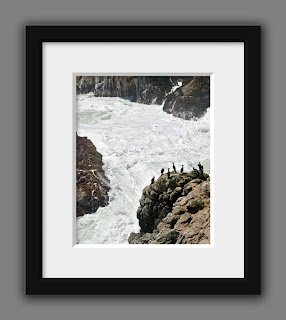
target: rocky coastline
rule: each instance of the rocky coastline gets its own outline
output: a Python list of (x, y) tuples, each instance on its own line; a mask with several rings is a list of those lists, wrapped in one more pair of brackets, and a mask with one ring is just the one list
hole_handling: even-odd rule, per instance
[[(173, 76), (87, 76), (76, 76), (76, 90), (77, 94), (82, 94), (91, 92), (98, 97), (120, 97), (135, 102), (146, 104), (152, 104), (163, 105), (164, 111), (178, 117), (188, 120), (203, 116), (210, 105), (210, 77), (206, 76), (185, 76), (183, 77)], [(171, 90), (176, 87), (174, 91)]]
[(166, 173), (162, 175), (151, 184), (145, 187), (140, 201), (140, 205), (137, 212), (137, 216), (141, 230), (140, 233), (131, 233), (128, 240), (130, 244), (210, 244), (210, 176), (200, 171), (192, 171), (188, 173), (177, 173), (173, 171), (169, 179)]
[(104, 172), (103, 167), (102, 156), (96, 149), (96, 148), (90, 140), (85, 137), (81, 137), (77, 135), (76, 138), (76, 217), (95, 212), (101, 206), (107, 206), (109, 201), (108, 192), (110, 189), (109, 181)]

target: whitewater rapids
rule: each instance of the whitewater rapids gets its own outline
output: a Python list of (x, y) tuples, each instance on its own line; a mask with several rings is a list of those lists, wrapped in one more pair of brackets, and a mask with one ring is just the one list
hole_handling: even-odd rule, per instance
[(128, 238), (131, 232), (139, 232), (140, 230), (136, 214), (143, 188), (150, 183), (153, 175), (158, 178), (162, 168), (173, 170), (172, 163), (174, 161), (178, 171), (184, 165), (185, 172), (190, 170), (200, 162), (204, 167), (205, 172), (209, 173), (210, 163), (210, 117), (209, 110), (201, 119), (188, 121), (178, 118), (164, 112), (161, 105), (146, 105), (132, 102), (119, 98), (106, 98), (94, 97), (92, 93), (77, 95), (77, 132), (79, 136), (85, 136), (91, 140), (103, 157), (105, 174), (110, 181), (111, 189), (109, 193), (109, 205), (105, 207), (99, 207), (97, 212), (77, 218), (77, 243), (84, 244), (117, 244), (128, 243)]

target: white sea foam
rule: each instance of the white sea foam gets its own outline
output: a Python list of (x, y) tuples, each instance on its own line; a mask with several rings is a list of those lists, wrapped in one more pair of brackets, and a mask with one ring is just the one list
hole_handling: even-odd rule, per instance
[(165, 113), (160, 105), (147, 105), (135, 103), (118, 98), (102, 98), (94, 97), (91, 93), (77, 96), (77, 131), (79, 136), (87, 136), (94, 144), (103, 157), (104, 167), (105, 172), (110, 181), (111, 189), (109, 193), (110, 200), (108, 207), (100, 207), (96, 213), (90, 214), (77, 218), (77, 242), (98, 244), (107, 243), (126, 243), (131, 232), (139, 232), (139, 226), (136, 214), (143, 188), (149, 184), (153, 175), (157, 178), (160, 174), (161, 168), (172, 168), (173, 160), (178, 169), (184, 164), (185, 171), (188, 171), (200, 161), (204, 167), (206, 172), (209, 172), (210, 146), (210, 121), (209, 110), (199, 121), (187, 121)]

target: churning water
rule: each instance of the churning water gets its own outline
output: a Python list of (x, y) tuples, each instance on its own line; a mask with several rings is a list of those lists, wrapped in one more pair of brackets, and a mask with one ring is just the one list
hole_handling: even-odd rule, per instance
[(174, 162), (178, 170), (184, 165), (185, 171), (190, 171), (200, 161), (204, 167), (205, 171), (209, 173), (210, 163), (210, 117), (209, 110), (201, 119), (188, 121), (178, 118), (164, 112), (161, 105), (146, 105), (132, 102), (118, 98), (103, 98), (95, 97), (91, 94), (77, 95), (77, 135), (89, 137), (103, 157), (104, 167), (105, 172), (110, 181), (111, 187), (109, 194), (109, 205), (98, 209), (96, 213), (90, 214), (77, 218), (77, 243), (86, 244), (115, 244), (128, 243), (128, 238), (131, 232), (139, 232), (139, 226), (136, 214), (143, 188), (150, 183), (152, 176), (159, 177), (161, 168), (172, 170), (172, 162)]

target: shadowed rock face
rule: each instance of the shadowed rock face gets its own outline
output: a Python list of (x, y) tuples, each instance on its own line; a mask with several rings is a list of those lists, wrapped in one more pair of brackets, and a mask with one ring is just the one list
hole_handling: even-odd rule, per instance
[(170, 91), (174, 84), (170, 77), (150, 77), (140, 76), (136, 77), (124, 76), (77, 76), (76, 83), (77, 94), (93, 92), (95, 96), (102, 97), (119, 97), (128, 99), (133, 102), (148, 104), (162, 104), (166, 94)]
[(76, 162), (76, 202), (77, 200), (76, 215), (79, 216), (94, 212), (98, 209), (99, 206), (106, 206), (108, 203), (108, 191), (110, 190), (109, 181), (105, 175), (103, 168), (102, 155), (98, 152), (97, 152), (95, 147), (91, 141), (85, 137), (79, 137), (77, 134), (76, 141), (76, 155), (77, 153)]
[[(210, 84), (209, 77), (199, 77), (157, 76), (153, 77), (149, 76), (135, 76), (131, 77), (125, 76), (77, 76), (76, 81), (76, 86), (77, 94), (93, 92), (95, 96), (102, 97), (119, 97), (128, 99), (131, 101), (146, 104), (155, 104), (160, 105), (164, 103), (163, 110), (176, 116), (188, 120), (194, 118), (198, 118), (202, 116), (210, 105)], [(176, 89), (174, 92), (170, 93), (172, 88), (177, 85), (178, 81), (182, 82), (182, 86)]]
[(167, 96), (164, 105), (163, 109), (165, 112), (173, 114), (174, 116), (189, 120), (193, 118), (199, 118), (204, 115), (206, 111), (210, 106), (210, 82), (209, 77), (197, 77), (188, 82), (183, 82), (183, 86)]
[(128, 242), (132, 244), (205, 244), (210, 243), (210, 179), (208, 175), (204, 173), (191, 171), (190, 173), (178, 173), (172, 172), (169, 180), (166, 173), (161, 176), (152, 184), (144, 188), (137, 214), (137, 218), (139, 219), (140, 233), (131, 233)]

